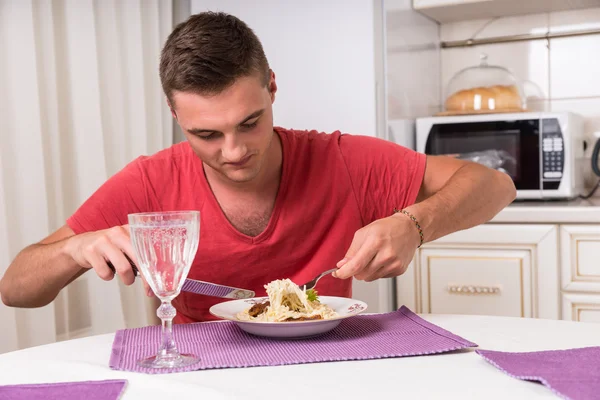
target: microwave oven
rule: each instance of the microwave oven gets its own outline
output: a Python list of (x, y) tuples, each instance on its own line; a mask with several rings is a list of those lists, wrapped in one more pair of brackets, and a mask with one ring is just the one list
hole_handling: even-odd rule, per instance
[(446, 155), (476, 162), (504, 172), (510, 175), (516, 187), (518, 200), (539, 199), (570, 199), (579, 196), (583, 189), (583, 168), (585, 147), (582, 117), (572, 112), (522, 112), (518, 113), (427, 117), (416, 119), (416, 150), (429, 155)]

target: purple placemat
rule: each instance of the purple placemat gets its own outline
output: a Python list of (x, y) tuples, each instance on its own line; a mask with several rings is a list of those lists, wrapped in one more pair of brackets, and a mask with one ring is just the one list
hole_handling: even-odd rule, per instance
[(112, 369), (149, 373), (179, 372), (206, 369), (270, 366), (335, 361), (385, 358), (431, 354), (447, 352), (477, 345), (428, 322), (419, 317), (403, 305), (398, 311), (384, 314), (364, 315), (355, 316), (344, 320), (333, 330), (316, 337), (298, 340), (270, 339), (251, 335), (243, 331), (233, 322), (215, 322), (175, 325), (173, 334), (179, 350), (183, 353), (191, 353), (199, 356), (201, 361), (194, 365), (169, 371), (146, 369), (137, 366), (136, 360), (156, 354), (160, 338), (160, 327), (156, 326), (122, 330), (116, 332), (109, 364)]
[(31, 384), (0, 386), (0, 400), (21, 400), (25, 399), (30, 400), (78, 400), (82, 399), (89, 400), (116, 400), (120, 398), (127, 382), (126, 380), (105, 380), (101, 381), (69, 382), (42, 384)]
[(557, 350), (534, 352), (515, 353), (483, 350), (476, 351), (489, 362), (510, 376), (523, 380), (539, 381), (560, 397), (573, 400), (600, 399), (600, 347), (587, 347), (565, 350)]

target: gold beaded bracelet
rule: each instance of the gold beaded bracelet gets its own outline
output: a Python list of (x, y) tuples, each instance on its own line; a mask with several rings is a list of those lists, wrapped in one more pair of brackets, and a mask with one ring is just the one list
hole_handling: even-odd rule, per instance
[(409, 217), (414, 223), (418, 230), (418, 231), (420, 238), (420, 243), (418, 247), (419, 248), (421, 247), (424, 241), (424, 237), (422, 229), (418, 221), (414, 215), (409, 212), (405, 210), (399, 210), (395, 208), (394, 209), (394, 213), (398, 213), (399, 212)]

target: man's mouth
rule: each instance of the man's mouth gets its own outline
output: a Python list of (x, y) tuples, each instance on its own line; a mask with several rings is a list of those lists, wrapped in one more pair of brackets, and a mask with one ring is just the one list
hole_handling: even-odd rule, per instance
[(239, 161), (235, 162), (228, 162), (225, 164), (237, 167), (239, 167), (243, 166), (248, 163), (248, 162), (252, 156), (253, 155), (248, 155)]

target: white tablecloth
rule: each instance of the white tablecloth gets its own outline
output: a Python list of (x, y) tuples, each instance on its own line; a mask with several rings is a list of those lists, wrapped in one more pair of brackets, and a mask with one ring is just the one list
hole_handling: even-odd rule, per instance
[[(114, 334), (109, 334), (51, 344), (0, 355), (0, 384), (36, 383), (112, 379), (127, 379), (128, 383), (123, 399), (261, 399), (296, 399), (301, 400), (324, 399), (435, 399), (439, 398), (476, 399), (557, 399), (556, 395), (540, 384), (521, 381), (510, 377), (489, 364), (472, 350), (451, 354), (359, 361), (319, 363), (287, 366), (196, 371), (187, 373), (151, 375), (110, 370), (108, 363)], [(600, 346), (600, 324), (560, 321), (481, 316), (420, 315), (425, 319), (479, 345), (481, 349), (505, 351), (533, 351), (592, 346)]]

